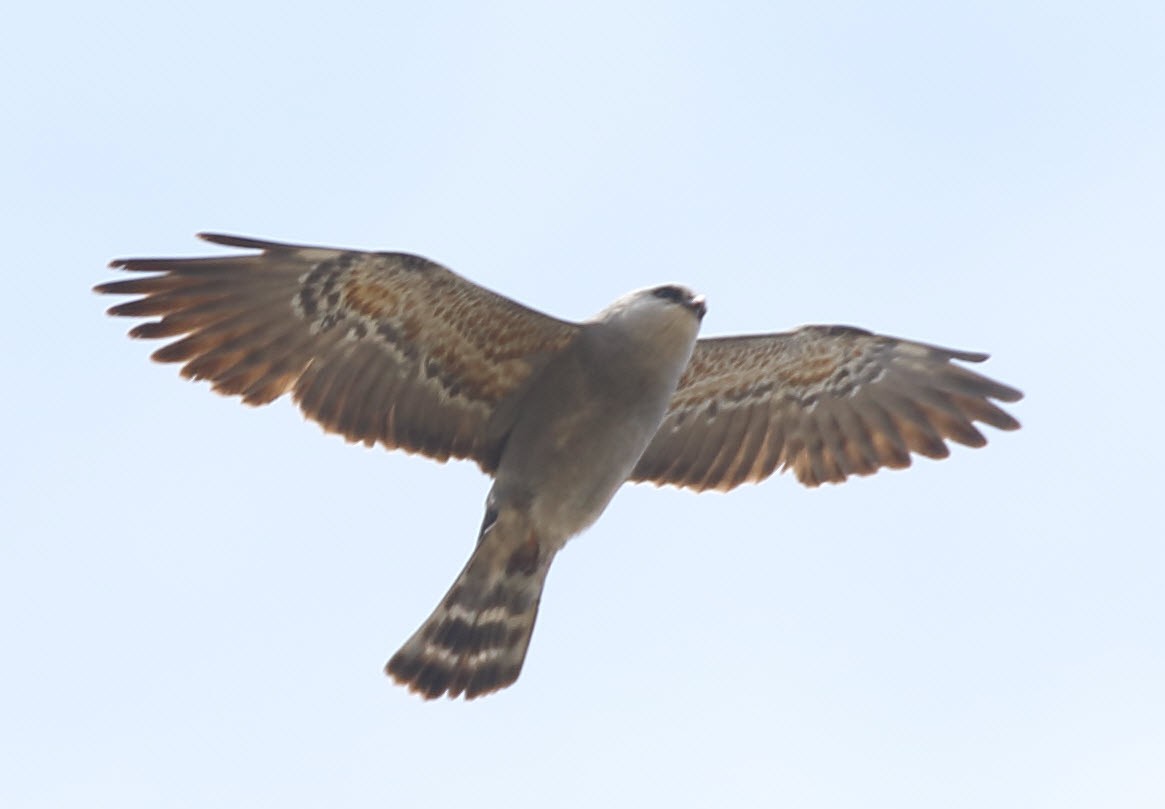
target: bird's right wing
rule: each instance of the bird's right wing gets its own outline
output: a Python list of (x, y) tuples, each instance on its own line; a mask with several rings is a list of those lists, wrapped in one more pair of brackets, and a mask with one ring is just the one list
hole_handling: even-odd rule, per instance
[(1019, 423), (991, 401), (1015, 402), (1023, 396), (1019, 391), (985, 377), (954, 362), (982, 362), (987, 355), (942, 348), (880, 335), (847, 326), (808, 326), (786, 333), (699, 340), (663, 422), (629, 479), (694, 488), (727, 490), (745, 482), (762, 480), (778, 469), (791, 468), (805, 486), (844, 481), (849, 475), (868, 475), (883, 467), (909, 467), (912, 452), (939, 459), (949, 454), (946, 439), (977, 448), (987, 442), (973, 424), (979, 421), (1004, 430), (1018, 429)]
[(111, 267), (152, 275), (98, 285), (96, 292), (141, 296), (110, 308), (112, 315), (161, 318), (132, 328), (131, 336), (145, 338), (180, 337), (152, 354), (160, 362), (181, 362), (184, 377), (209, 380), (215, 390), (254, 405), (269, 403), (289, 391), (306, 415), (349, 440), (418, 452), (437, 459), (472, 458), (488, 473), (495, 469), (503, 435), (496, 434), (495, 411), (552, 355), (571, 342), (579, 327), (537, 312), (473, 284), (436, 263), (409, 254), (364, 252), (284, 244), (232, 236), (201, 234), (207, 242), (261, 251), (255, 254), (202, 258), (116, 260)]

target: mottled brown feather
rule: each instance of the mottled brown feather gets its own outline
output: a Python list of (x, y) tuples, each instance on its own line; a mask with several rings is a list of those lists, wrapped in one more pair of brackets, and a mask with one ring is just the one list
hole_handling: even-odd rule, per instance
[(980, 447), (986, 440), (974, 426), (977, 421), (1005, 431), (1019, 428), (1019, 422), (991, 401), (1016, 402), (1023, 394), (954, 362), (983, 362), (988, 355), (910, 342), (843, 326), (807, 326), (789, 333), (700, 340), (659, 430), (630, 479), (697, 489), (729, 489), (746, 481), (760, 481), (778, 469), (792, 469), (802, 483), (812, 486), (875, 472), (879, 468), (909, 467), (912, 453), (938, 459), (949, 455), (948, 441)]
[(131, 272), (156, 274), (100, 284), (98, 293), (140, 296), (108, 310), (114, 316), (159, 318), (134, 327), (131, 336), (149, 339), (177, 338), (152, 354), (157, 361), (181, 363), (184, 377), (208, 380), (217, 392), (242, 397), (248, 404), (264, 404), (290, 392), (305, 414), (350, 440), (419, 452), (441, 460), (451, 457), (471, 458), (492, 472), (507, 427), (492, 420), (500, 405), (553, 354), (571, 342), (579, 327), (536, 312), (473, 284), (437, 264), (409, 254), (360, 252), (268, 242), (244, 237), (201, 234), (215, 244), (258, 250), (258, 254), (204, 258), (117, 260), (111, 266)]

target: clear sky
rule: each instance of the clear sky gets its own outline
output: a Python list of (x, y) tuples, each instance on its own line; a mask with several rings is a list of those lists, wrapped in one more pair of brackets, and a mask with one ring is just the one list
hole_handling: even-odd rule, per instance
[[(6, 247), (0, 495), (0, 805), (11, 807), (678, 806), (907, 807), (1159, 807), (1165, 804), (1165, 540), (1161, 514), (1161, 280), (1165, 262), (1165, 4), (1153, 2), (821, 3), (431, 3), (206, 3), (21, 3), (7, 13), (0, 57), (0, 220)], [(989, 447), (812, 492), (784, 476), (722, 496), (632, 486), (555, 562), (525, 671), (515, 688), (477, 702), (421, 702), (383, 677), (381, 665), (433, 608), (471, 550), (489, 481), (474, 468), (348, 445), (304, 420), (287, 401), (252, 411), (153, 363), (90, 291), (111, 257), (203, 254), (195, 230), (420, 253), (541, 310), (581, 320), (629, 289), (671, 280), (707, 294), (706, 334), (781, 330), (804, 323), (842, 323), (994, 355), (983, 371), (1024, 390), (1020, 433), (991, 433)]]

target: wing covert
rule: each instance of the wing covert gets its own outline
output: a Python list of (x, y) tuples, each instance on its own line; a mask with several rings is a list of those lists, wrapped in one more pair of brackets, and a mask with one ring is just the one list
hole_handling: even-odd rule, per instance
[(730, 489), (742, 483), (760, 481), (778, 470), (793, 469), (799, 481), (808, 486), (844, 481), (850, 475), (868, 475), (884, 467), (909, 467), (912, 453), (938, 459), (948, 455), (947, 439), (976, 448), (987, 442), (974, 423), (981, 422), (1003, 430), (1016, 430), (1020, 424), (992, 401), (1013, 402), (1023, 397), (1019, 391), (984, 377), (954, 362), (982, 362), (988, 355), (948, 349), (875, 334), (848, 326), (808, 326), (786, 333), (699, 340), (662, 425), (629, 479), (697, 489)]
[(266, 404), (289, 392), (306, 415), (349, 440), (422, 453), (436, 459), (472, 458), (487, 472), (493, 471), (506, 427), (492, 420), (499, 407), (553, 354), (570, 342), (579, 327), (539, 313), (472, 283), (436, 263), (411, 254), (353, 251), (277, 243), (235, 236), (199, 234), (212, 243), (257, 250), (257, 254), (201, 258), (116, 260), (111, 266), (146, 276), (97, 285), (99, 293), (140, 296), (109, 309), (110, 315), (159, 318), (134, 326), (129, 335), (141, 338), (177, 338), (152, 354), (157, 361), (182, 363), (183, 377), (209, 380), (215, 390), (253, 405)]

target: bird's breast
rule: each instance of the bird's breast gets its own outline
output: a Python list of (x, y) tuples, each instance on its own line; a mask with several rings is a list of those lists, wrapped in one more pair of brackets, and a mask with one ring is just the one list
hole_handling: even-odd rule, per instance
[(612, 354), (577, 352), (549, 365), (530, 387), (517, 409), (516, 421), (500, 457), (493, 497), (502, 502), (508, 501), (524, 503), (543, 532), (558, 537), (561, 542), (588, 526), (599, 516), (630, 473), (659, 427), (678, 381), (679, 371), (631, 361), (617, 353)]

